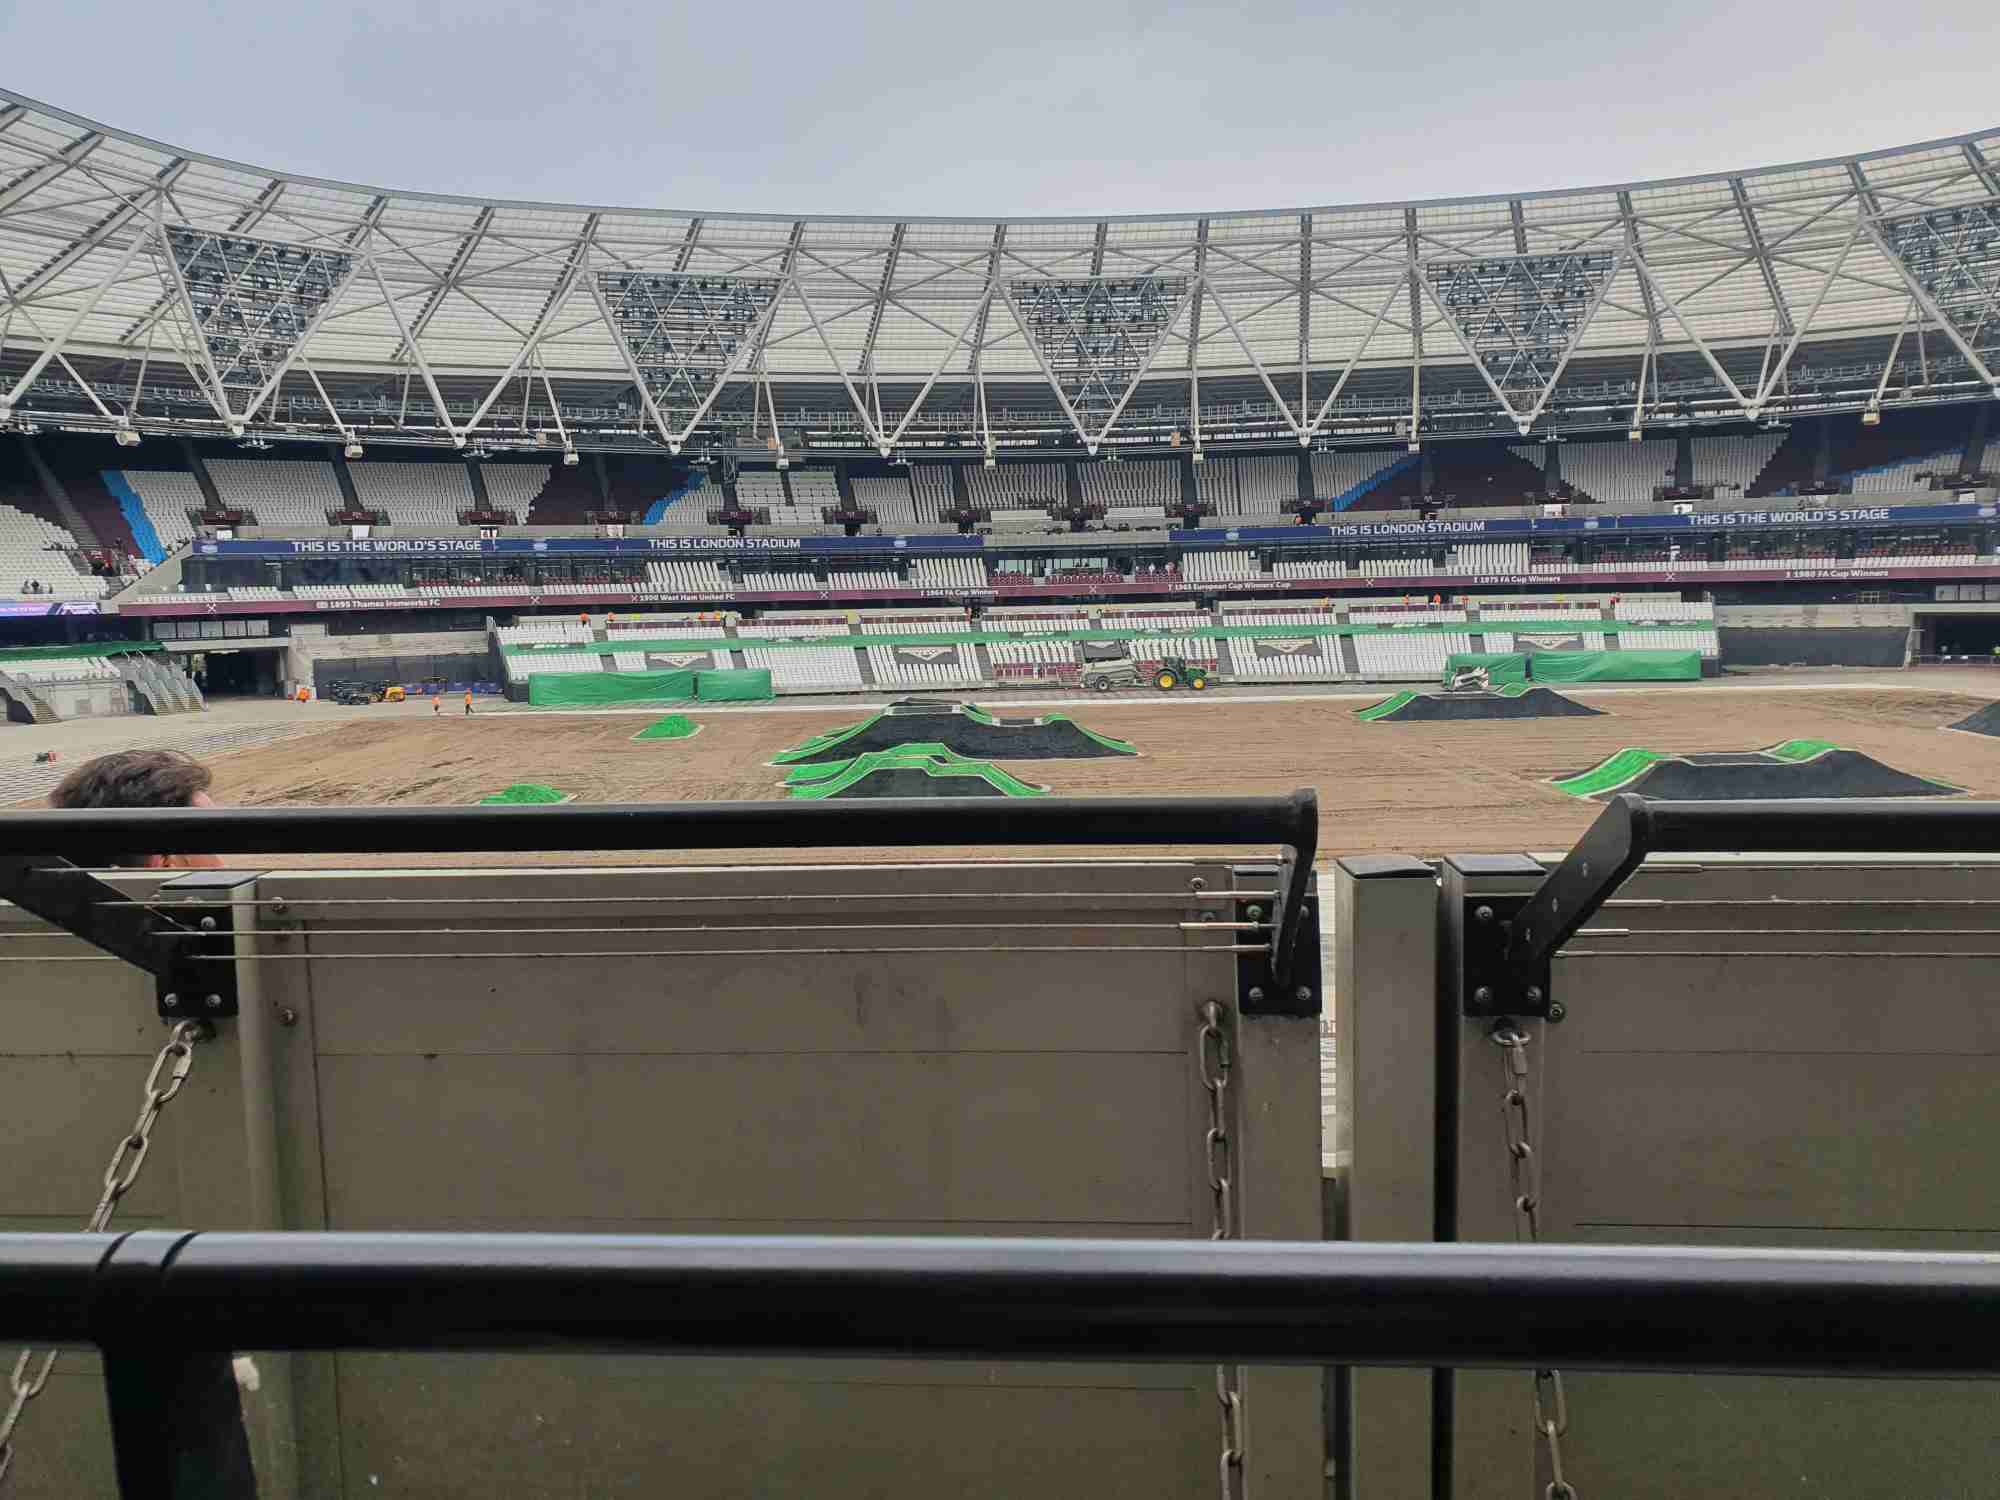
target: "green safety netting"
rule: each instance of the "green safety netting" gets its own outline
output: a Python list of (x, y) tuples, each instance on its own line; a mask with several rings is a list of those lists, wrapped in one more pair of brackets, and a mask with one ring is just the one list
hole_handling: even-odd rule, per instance
[(573, 799), (573, 794), (567, 794), (545, 784), (531, 783), (518, 783), (478, 800), (480, 805), (552, 805), (566, 803)]
[(645, 727), (631, 737), (635, 740), (677, 740), (690, 738), (700, 732), (701, 726), (683, 714), (671, 714)]
[(1490, 684), (1496, 687), (1506, 684), (1525, 684), (1530, 678), (1528, 659), (1525, 653), (1454, 653), (1447, 656), (1442, 682), (1449, 686), (1457, 672), (1467, 670), (1485, 670)]
[(869, 752), (849, 760), (795, 768), (784, 779), (790, 798), (816, 800), (840, 796), (876, 773), (918, 774), (935, 780), (976, 779), (984, 782), (1003, 795), (1013, 797), (1037, 797), (1047, 795), (1049, 789), (1024, 782), (992, 763), (960, 756), (938, 743), (919, 743), (888, 750)]
[(742, 670), (710, 670), (697, 673), (695, 697), (700, 701), (711, 702), (759, 701), (772, 699), (775, 695), (772, 683), (772, 672), (768, 669), (746, 669)]
[(68, 644), (0, 649), (0, 666), (7, 662), (157, 652), (165, 649), (158, 641), (124, 641), (83, 644)]
[(529, 703), (538, 706), (596, 706), (625, 703), (688, 701), (696, 696), (696, 673), (688, 669), (651, 672), (591, 672), (535, 673), (529, 676)]
[(1700, 680), (1701, 658), (1699, 651), (1637, 650), (1615, 650), (1611, 651), (1537, 652), (1532, 659), (1532, 677), (1539, 682), (1641, 681)]

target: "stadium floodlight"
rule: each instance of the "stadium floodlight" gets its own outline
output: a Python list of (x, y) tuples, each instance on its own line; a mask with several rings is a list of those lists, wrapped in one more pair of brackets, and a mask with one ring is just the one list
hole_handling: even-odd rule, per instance
[(359, 442), (350, 438), (343, 450), (344, 457), (348, 459), (357, 459), (362, 457), (365, 451), (363, 445)]
[(231, 421), (226, 424), (230, 437), (239, 439), (243, 438), (247, 430), (246, 424), (239, 421)]
[(784, 470), (789, 468), (789, 458), (782, 452), (777, 455), (776, 462), (776, 468), (780, 470)]
[(1407, 453), (1414, 454), (1420, 453), (1421, 449), (1421, 443), (1417, 440), (1413, 438), (1407, 443)]
[(139, 445), (141, 440), (138, 432), (128, 425), (120, 425), (114, 432), (115, 442), (122, 447), (133, 447)]
[(990, 470), (997, 468), (997, 459), (994, 453), (989, 451), (983, 458), (983, 468)]
[(564, 449), (561, 462), (567, 467), (576, 467), (580, 462), (580, 457), (576, 449), (572, 446)]
[(1861, 425), (1871, 427), (1879, 425), (1881, 419), (1879, 408), (1871, 406), (1863, 411), (1860, 416)]
[(1638, 427), (1628, 429), (1627, 436), (1629, 442), (1639, 442), (1643, 440), (1643, 430)]
[(1195, 464), (1201, 464), (1205, 462), (1205, 455), (1204, 450), (1198, 446), (1192, 450), (1191, 461)]

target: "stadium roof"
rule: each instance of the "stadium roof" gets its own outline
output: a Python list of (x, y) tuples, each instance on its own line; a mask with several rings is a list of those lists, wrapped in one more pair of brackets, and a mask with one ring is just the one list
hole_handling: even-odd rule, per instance
[(931, 440), (1087, 446), (1162, 440), (1322, 440), (1486, 433), (1782, 415), (1788, 411), (2000, 393), (2000, 130), (1851, 157), (1693, 178), (1522, 195), (1176, 216), (988, 220), (716, 214), (481, 200), (374, 188), (278, 173), (172, 148), (0, 90), (0, 417), (197, 432), (291, 424), (299, 433), (495, 443), (557, 429), (560, 442), (767, 444), (771, 430), (882, 450)]

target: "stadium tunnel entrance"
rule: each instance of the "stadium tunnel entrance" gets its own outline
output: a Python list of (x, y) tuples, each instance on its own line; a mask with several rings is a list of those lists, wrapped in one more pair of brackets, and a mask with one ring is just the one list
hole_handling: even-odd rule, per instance
[(2000, 647), (2000, 609), (1990, 613), (1978, 613), (1919, 615), (1916, 620), (1922, 632), (1921, 654), (1943, 656), (1990, 656)]

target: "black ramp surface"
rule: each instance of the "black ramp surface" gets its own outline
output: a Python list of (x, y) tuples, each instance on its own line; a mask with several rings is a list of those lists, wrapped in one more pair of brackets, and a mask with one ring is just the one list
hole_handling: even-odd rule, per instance
[(1548, 688), (1533, 688), (1518, 696), (1443, 693), (1420, 695), (1400, 709), (1374, 722), (1490, 720), (1558, 717), (1600, 716), (1601, 711), (1587, 707)]
[(846, 789), (832, 794), (835, 799), (876, 798), (903, 798), (999, 797), (1007, 794), (980, 776), (933, 776), (916, 769), (885, 769), (873, 772)]
[(2000, 703), (1992, 703), (1985, 706), (1966, 717), (1945, 727), (1956, 730), (1990, 736), (2000, 736)]
[(986, 725), (956, 712), (898, 712), (883, 715), (855, 735), (824, 747), (813, 755), (787, 764), (812, 764), (853, 758), (869, 751), (885, 750), (915, 743), (939, 743), (967, 758), (986, 760), (1021, 760), (1111, 757), (1121, 754), (1095, 741), (1073, 723)]
[(1762, 758), (1702, 757), (1698, 764), (1688, 759), (1663, 760), (1617, 790), (1663, 800), (1711, 800), (1910, 797), (1955, 795), (1962, 789), (1908, 774), (1854, 750), (1833, 750), (1800, 764)]

